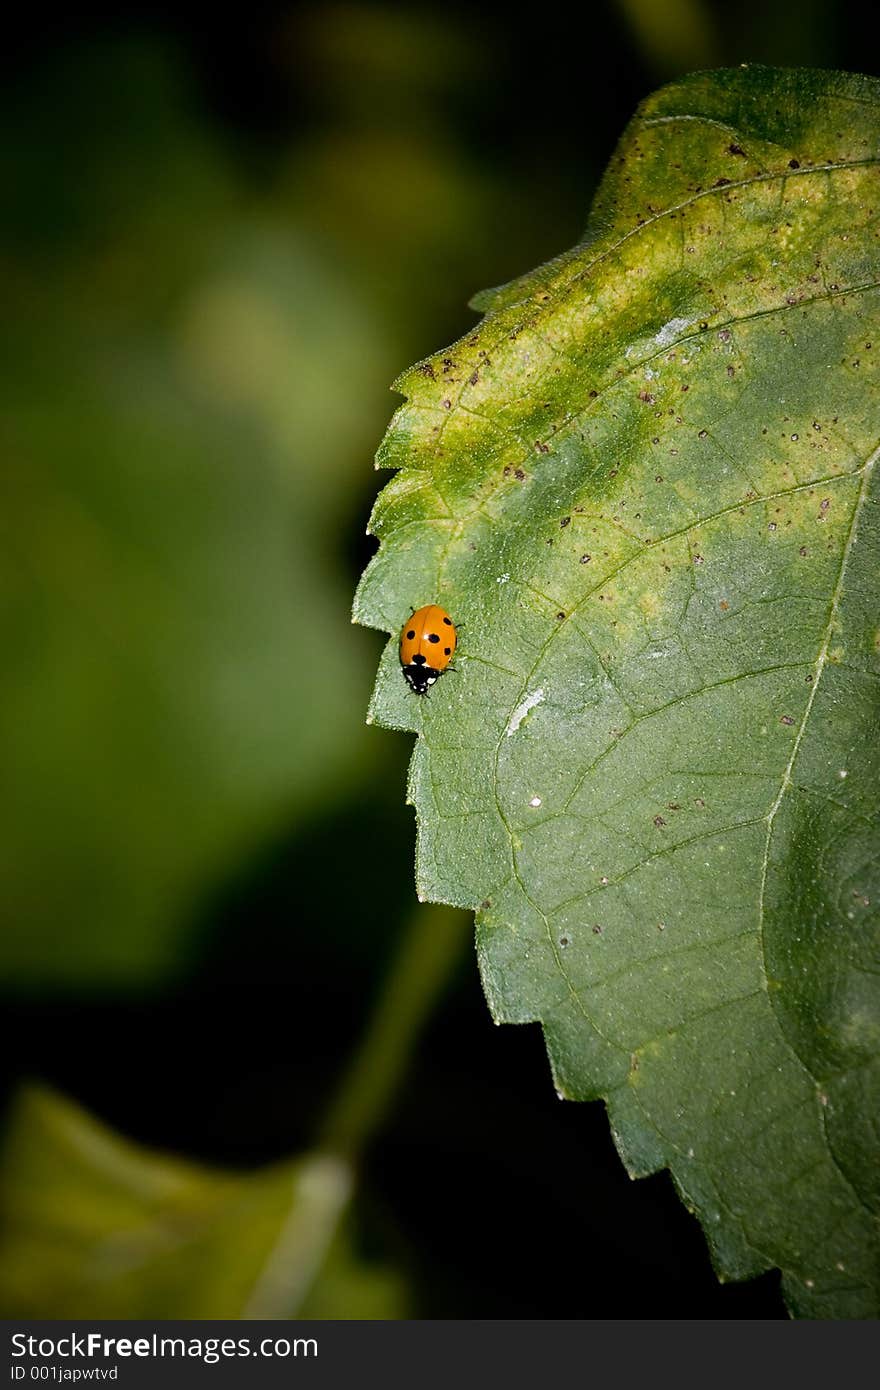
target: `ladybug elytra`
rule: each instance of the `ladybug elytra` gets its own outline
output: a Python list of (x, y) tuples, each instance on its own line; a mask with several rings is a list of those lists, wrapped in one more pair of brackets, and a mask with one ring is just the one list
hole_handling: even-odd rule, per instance
[(400, 641), (400, 659), (404, 676), (413, 691), (420, 695), (426, 695), (429, 689), (449, 666), (456, 647), (456, 628), (446, 610), (436, 605), (428, 605), (415, 610), (402, 629)]

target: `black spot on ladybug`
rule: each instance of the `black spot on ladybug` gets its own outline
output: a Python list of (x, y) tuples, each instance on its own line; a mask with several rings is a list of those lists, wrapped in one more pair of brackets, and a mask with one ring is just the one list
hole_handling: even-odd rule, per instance
[(444, 648), (444, 654), (448, 656), (451, 654), (451, 650), (449, 647), (445, 647), (447, 648)]
[(439, 643), (440, 639), (438, 634), (432, 634), (434, 633), (428, 635), (428, 641), (434, 644)]
[(452, 625), (451, 619), (448, 617), (444, 617), (443, 620), (444, 624), (448, 625)]
[(419, 666), (426, 664), (426, 657), (421, 653), (416, 653), (413, 657), (412, 664)]
[(415, 638), (415, 634), (414, 630), (411, 630), (406, 633), (407, 640), (412, 640)]

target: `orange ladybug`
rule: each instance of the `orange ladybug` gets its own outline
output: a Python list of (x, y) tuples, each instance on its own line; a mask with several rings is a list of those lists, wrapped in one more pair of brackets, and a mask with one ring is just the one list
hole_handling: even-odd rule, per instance
[(400, 658), (404, 676), (413, 691), (420, 695), (426, 695), (429, 689), (449, 666), (457, 641), (455, 624), (444, 609), (436, 605), (427, 605), (415, 611), (403, 627), (400, 640)]

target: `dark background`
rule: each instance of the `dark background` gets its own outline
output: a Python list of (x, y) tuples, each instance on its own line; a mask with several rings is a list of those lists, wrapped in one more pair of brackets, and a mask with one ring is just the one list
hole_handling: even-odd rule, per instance
[[(340, 696), (331, 718), (351, 727), (333, 764), (311, 770), (305, 806), (296, 800), (296, 760), (274, 786), (192, 874), (196, 887), (169, 905), (160, 954), (152, 956), (149, 912), (137, 928), (117, 906), (114, 928), (97, 929), (102, 867), (68, 877), (66, 825), (78, 812), (99, 847), (107, 842), (102, 778), (114, 779), (141, 717), (123, 725), (104, 762), (100, 701), (83, 697), (75, 726), (78, 768), (69, 774), (63, 738), (41, 773), (68, 786), (57, 816), (32, 816), (33, 872), (13, 865), (5, 920), (26, 944), (3, 964), (3, 1089), (8, 1102), (21, 1078), (43, 1078), (137, 1141), (221, 1165), (247, 1168), (306, 1149), (358, 1039), (393, 947), (413, 909), (411, 812), (403, 805), (409, 738), (361, 727), (381, 638), (348, 626), (350, 594), (373, 546), (363, 533), (377, 484), (370, 462), (394, 403), (385, 390), (395, 373), (470, 327), (469, 295), (515, 275), (575, 242), (613, 144), (641, 97), (690, 68), (750, 60), (876, 71), (875, 49), (854, 7), (811, 0), (733, 4), (603, 0), (573, 18), (569, 8), (546, 3), (518, 19), (507, 4), (251, 6), (225, 16), (179, 6), (87, 6), (60, 21), (20, 15), (4, 49), (4, 271), (13, 306), (6, 350), (13, 418), (22, 391), (65, 422), (70, 349), (106, 332), (166, 353), (180, 308), (212, 272), (218, 249), (270, 224), (275, 246), (306, 245), (307, 326), (289, 368), (290, 421), (251, 384), (233, 423), (219, 392), (189, 399), (196, 451), (214, 449), (214, 416), (245, 483), (259, 450), (282, 460), (302, 442), (306, 461), (280, 496), (290, 513), (291, 611), (315, 627), (291, 630), (292, 667), (281, 679), (253, 668), (278, 719), (277, 747), (319, 717), (321, 681)], [(664, 1174), (631, 1184), (612, 1146), (603, 1108), (556, 1101), (538, 1028), (493, 1028), (469, 952), (429, 1023), (388, 1120), (366, 1158), (355, 1224), (362, 1248), (389, 1253), (405, 1274), (413, 1317), (784, 1317), (775, 1274), (741, 1287), (717, 1285), (701, 1233)], [(90, 465), (112, 447), (99, 399), (72, 442), (61, 427), (33, 449), (50, 461), (64, 452), (66, 494), (75, 494)], [(11, 564), (2, 610), (7, 665), (28, 647), (36, 600)], [(292, 559), (313, 488), (324, 487), (309, 555), (325, 580), (319, 599), (300, 588)], [(115, 465), (113, 502), (100, 516), (124, 568), (128, 541), (125, 472)], [(9, 746), (43, 748), (51, 719), (7, 703)], [(50, 645), (34, 661), (33, 681), (64, 701), (71, 669)], [(170, 782), (149, 815), (189, 823)], [(148, 529), (158, 554), (175, 527), (161, 503)], [(120, 855), (134, 896), (141, 863), (122, 830)], [(39, 602), (64, 627), (66, 582)], [(332, 433), (338, 400), (356, 399), (347, 431)], [(134, 432), (147, 423), (152, 396), (135, 391)], [(10, 438), (28, 467), (27, 410)], [(129, 840), (143, 836), (144, 878), (151, 878), (149, 835), (133, 820)], [(298, 393), (316, 400), (314, 416), (298, 424)], [(300, 300), (294, 275), (287, 312), (296, 328)], [(184, 801), (201, 764), (180, 774)], [(140, 616), (121, 619), (136, 648)], [(33, 788), (35, 756), (17, 774)], [(210, 615), (222, 644), (226, 609)], [(60, 322), (60, 353), (46, 346)], [(130, 801), (142, 799), (135, 770)]]

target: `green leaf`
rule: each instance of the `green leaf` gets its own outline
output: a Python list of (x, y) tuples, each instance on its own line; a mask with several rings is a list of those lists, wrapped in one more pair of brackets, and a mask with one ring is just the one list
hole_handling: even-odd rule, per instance
[[(745, 68), (693, 76), (648, 98), (625, 133), (599, 191), (583, 244), (531, 275), (479, 299), (487, 318), (462, 341), (406, 373), (397, 384), (404, 397), (378, 458), (399, 471), (378, 498), (371, 526), (383, 542), (358, 591), (356, 618), (390, 633), (370, 711), (376, 723), (418, 732), (409, 785), (418, 816), (417, 882), (420, 896), (478, 908), (478, 946), (486, 994), (497, 1021), (542, 1021), (559, 1094), (606, 1100), (618, 1147), (633, 1176), (668, 1166), (686, 1203), (700, 1215), (721, 1278), (743, 1278), (777, 1265), (796, 1315), (858, 1317), (880, 1313), (878, 1116), (880, 1061), (878, 822), (880, 654), (879, 514), (875, 466), (880, 436), (880, 84), (844, 74)], [(397, 665), (396, 634), (410, 607), (437, 600), (462, 624), (459, 666), (423, 701), (408, 692)]]
[(331, 1154), (317, 1152), (247, 1175), (226, 1173), (153, 1152), (126, 1141), (69, 1102), (44, 1089), (30, 1089), (20, 1096), (0, 1160), (0, 1306), (5, 1317), (225, 1318), (242, 1317), (393, 1318), (405, 1316), (403, 1287), (397, 1273), (379, 1264), (365, 1265), (355, 1252), (347, 1219), (354, 1178), (349, 1163)]

